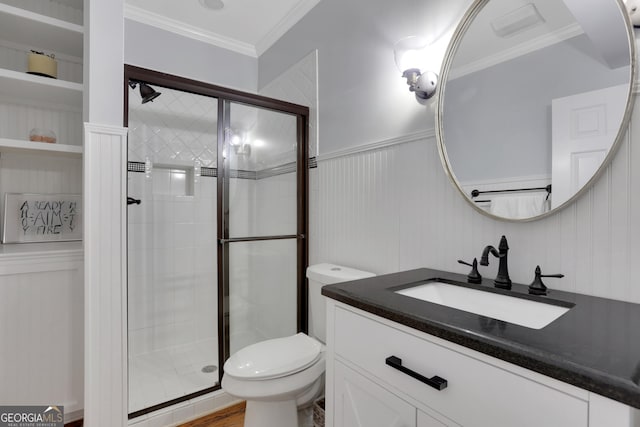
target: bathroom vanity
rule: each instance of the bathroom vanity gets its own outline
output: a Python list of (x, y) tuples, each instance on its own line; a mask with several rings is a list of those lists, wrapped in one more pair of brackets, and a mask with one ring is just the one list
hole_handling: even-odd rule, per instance
[[(515, 284), (511, 290), (497, 290), (487, 278), (480, 285), (468, 285), (464, 275), (426, 269), (418, 269), (323, 287), (322, 293), (327, 297), (327, 410), (326, 423), (327, 427), (428, 426), (514, 426), (603, 427), (640, 425), (640, 305), (552, 290), (547, 297), (528, 296), (526, 286)], [(541, 328), (523, 326), (403, 295), (398, 292), (434, 279), (464, 287), (476, 287), (483, 291), (569, 307), (568, 311)]]

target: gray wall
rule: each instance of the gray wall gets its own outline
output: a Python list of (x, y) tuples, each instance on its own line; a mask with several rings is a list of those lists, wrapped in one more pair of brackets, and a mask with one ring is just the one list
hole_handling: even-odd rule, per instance
[(498, 179), (508, 177), (543, 175), (551, 176), (551, 100), (558, 98), (629, 82), (629, 68), (610, 69), (597, 57), (587, 37), (583, 35), (461, 77), (447, 83), (443, 117), (443, 125), (447, 152), (454, 171), (460, 182)]
[(256, 92), (258, 79), (258, 59), (247, 56), (182, 36), (131, 20), (125, 18), (125, 44), (124, 59), (126, 64), (133, 65), (214, 84), (250, 92)]
[(318, 48), (319, 114), (319, 152), (322, 154), (433, 128), (434, 114), (432, 109), (418, 104), (408, 88), (394, 62), (393, 43), (404, 37), (414, 35), (436, 38), (456, 24), (470, 0), (404, 0), (398, 1), (342, 0), (323, 0), (259, 58), (259, 88), (264, 86), (313, 50)]

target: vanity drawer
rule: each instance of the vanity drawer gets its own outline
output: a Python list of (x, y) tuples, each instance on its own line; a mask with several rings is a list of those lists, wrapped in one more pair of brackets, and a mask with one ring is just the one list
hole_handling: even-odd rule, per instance
[[(437, 411), (463, 426), (522, 427), (556, 427), (588, 426), (588, 403), (576, 397), (445, 347), (341, 308), (337, 307), (335, 311), (335, 354), (372, 374), (410, 398)], [(400, 359), (402, 366), (428, 378), (439, 376), (447, 381), (447, 386), (440, 391), (403, 372), (386, 364), (386, 359), (391, 356)]]

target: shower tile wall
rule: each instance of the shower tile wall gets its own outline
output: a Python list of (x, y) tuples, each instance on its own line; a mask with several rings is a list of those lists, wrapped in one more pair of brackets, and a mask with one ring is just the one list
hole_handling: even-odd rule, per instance
[(129, 89), (130, 108), (129, 113), (129, 161), (143, 162), (148, 159), (157, 164), (193, 166), (196, 159), (203, 167), (216, 167), (217, 113), (217, 101), (218, 100), (165, 88), (155, 87), (162, 95), (154, 100), (143, 105), (139, 104), (140, 97), (137, 89)]
[(217, 383), (218, 373), (203, 373), (202, 368), (210, 364), (218, 367), (217, 252), (217, 186), (215, 178), (198, 176), (196, 166), (215, 167), (216, 137), (216, 100), (158, 87), (162, 95), (153, 102), (141, 106), (137, 91), (130, 90), (129, 139), (129, 161), (151, 160), (153, 166), (149, 173), (128, 172), (128, 196), (141, 200), (141, 205), (130, 205), (128, 209), (128, 268), (129, 396), (129, 412), (135, 411), (213, 386)]
[(202, 178), (195, 185), (195, 195), (185, 195), (184, 171), (157, 170), (147, 179), (143, 173), (129, 173), (130, 191), (142, 199), (142, 204), (129, 207), (129, 318), (130, 412), (213, 386), (217, 381), (217, 373), (207, 374), (200, 372), (203, 367), (209, 365), (218, 366), (217, 316), (216, 223), (216, 186), (214, 178)]
[(215, 241), (216, 231), (216, 183), (214, 178), (202, 178), (196, 185), (196, 196), (187, 196), (180, 189), (180, 184), (184, 187), (184, 171), (154, 170), (153, 178), (146, 178), (144, 173), (129, 173), (129, 194), (142, 200), (142, 204), (129, 206), (129, 313), (130, 353), (135, 355), (204, 339), (217, 338), (217, 249)]

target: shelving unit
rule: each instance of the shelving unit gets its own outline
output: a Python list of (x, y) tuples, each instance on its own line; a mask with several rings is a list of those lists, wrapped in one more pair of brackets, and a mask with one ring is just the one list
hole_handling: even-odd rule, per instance
[(82, 105), (83, 84), (64, 81), (0, 68), (0, 93), (14, 97), (44, 102), (50, 104), (59, 104), (66, 107), (77, 108)]
[[(23, 9), (20, 3), (9, 1), (13, 6), (0, 0), (0, 41), (4, 41), (10, 54), (0, 57), (0, 105), (0, 113), (6, 115), (0, 119), (9, 125), (0, 129), (0, 223), (4, 213), (4, 194), (11, 192), (52, 193), (80, 193), (82, 174), (82, 140), (76, 140), (81, 133), (78, 129), (82, 126), (80, 114), (83, 107), (83, 84), (63, 79), (81, 76), (80, 63), (83, 53), (84, 26), (32, 11), (34, 10), (64, 18), (69, 17), (68, 10), (54, 8), (60, 5), (30, 3), (32, 10)], [(55, 258), (62, 253), (82, 252), (82, 242), (46, 242), (46, 243), (0, 244), (0, 265), (17, 262), (22, 257), (27, 260), (43, 260), (48, 256)], [(59, 63), (59, 80), (26, 73), (26, 57), (30, 50), (54, 53)], [(33, 142), (26, 140), (29, 130), (36, 127), (54, 130), (60, 143)], [(60, 60), (66, 64), (67, 74), (61, 73)], [(76, 10), (71, 13), (73, 21), (80, 16)], [(73, 74), (68, 74), (70, 64), (74, 64)], [(20, 62), (24, 53), (24, 67)]]
[(54, 143), (56, 144), (20, 140), (0, 138), (0, 153), (5, 152), (35, 152), (62, 155), (66, 155), (72, 157), (81, 157), (83, 152), (82, 146)]
[(31, 46), (35, 49), (51, 50), (77, 57), (82, 57), (83, 51), (83, 38), (84, 30), (82, 26), (71, 23), (0, 3), (0, 39)]

